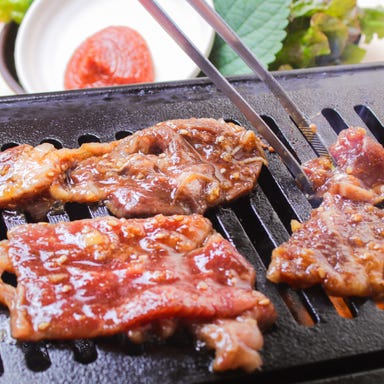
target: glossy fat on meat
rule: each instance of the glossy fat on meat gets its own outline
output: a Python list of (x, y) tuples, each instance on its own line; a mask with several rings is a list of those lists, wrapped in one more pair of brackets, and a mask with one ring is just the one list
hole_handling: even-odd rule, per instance
[(211, 348), (216, 350), (215, 358), (212, 364), (213, 371), (225, 371), (231, 369), (243, 369), (250, 372), (258, 368), (262, 365), (261, 357), (258, 351), (263, 348), (263, 338), (255, 320), (247, 317), (240, 316), (235, 319), (220, 319), (208, 324), (198, 326), (196, 330), (196, 334), (199, 339), (206, 343), (207, 347)]
[(53, 197), (64, 202), (73, 201), (84, 203), (103, 201), (114, 215), (121, 217), (149, 216), (160, 213), (169, 215), (176, 214), (202, 213), (209, 207), (230, 201), (249, 192), (255, 185), (262, 165), (265, 161), (260, 141), (254, 133), (236, 125), (219, 120), (203, 118), (166, 121), (138, 132), (120, 141), (110, 153), (98, 158), (89, 158), (73, 165), (64, 177), (54, 183), (50, 190)]
[(336, 296), (369, 296), (379, 299), (384, 298), (384, 282), (383, 278), (384, 264), (384, 211), (366, 202), (349, 200), (326, 192), (323, 202), (320, 207), (312, 211), (310, 219), (302, 224), (296, 224), (291, 238), (273, 251), (271, 263), (266, 276), (275, 283), (287, 283), (295, 288), (306, 288), (320, 283), (329, 294)]
[(253, 310), (247, 311), (233, 319), (217, 319), (209, 323), (196, 324), (193, 328), (198, 339), (205, 344), (208, 348), (215, 349), (215, 357), (212, 363), (212, 369), (215, 371), (222, 371), (240, 369), (250, 372), (260, 368), (262, 364), (262, 359), (259, 353), (263, 346), (264, 342), (263, 336), (260, 329), (265, 329), (272, 325), (275, 320), (276, 316), (272, 311), (271, 302), (266, 298), (259, 300), (259, 306)]
[(339, 133), (337, 142), (330, 147), (330, 152), (337, 162), (337, 167), (341, 170), (361, 180), (367, 187), (372, 188), (380, 186), (384, 183), (384, 150), (383, 146), (372, 138), (368, 136), (366, 130), (362, 128), (349, 128)]
[(168, 216), (158, 215), (147, 219), (121, 219), (107, 217), (54, 224), (42, 223), (21, 225), (9, 230), (8, 239), (2, 242), (2, 270), (11, 268), (17, 277), (17, 288), (2, 283), (8, 290), (1, 300), (10, 308), (12, 336), (21, 340), (86, 338), (126, 332), (148, 324), (166, 319), (181, 319), (188, 322), (208, 322), (220, 318), (234, 318), (249, 310), (258, 311), (262, 323), (275, 317), (273, 306), (264, 295), (254, 290), (255, 270), (235, 249), (230, 243), (212, 229), (211, 223), (200, 215), (180, 216)]

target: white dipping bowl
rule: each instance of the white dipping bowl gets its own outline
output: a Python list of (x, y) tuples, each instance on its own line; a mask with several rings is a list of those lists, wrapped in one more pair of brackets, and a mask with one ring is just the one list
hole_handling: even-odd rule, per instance
[[(64, 90), (64, 74), (69, 60), (73, 53), (84, 40), (98, 31), (109, 26), (128, 26), (139, 32), (147, 42), (153, 59), (156, 82), (181, 80), (194, 77), (199, 73), (199, 69), (195, 64), (161, 27), (137, 0), (34, 0), (26, 14), (18, 30), (15, 45), (15, 66), (20, 83), (27, 93), (59, 91)], [(203, 53), (208, 56), (211, 50), (215, 34), (213, 30), (187, 2), (178, 0), (158, 0), (158, 2), (199, 49)], [(213, 8), (213, 0), (207, 1)]]

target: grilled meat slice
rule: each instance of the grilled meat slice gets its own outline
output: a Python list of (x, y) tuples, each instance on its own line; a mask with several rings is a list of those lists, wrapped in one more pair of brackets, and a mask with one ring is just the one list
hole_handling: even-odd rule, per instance
[(384, 149), (382, 145), (367, 135), (366, 131), (362, 128), (349, 128), (341, 132), (336, 143), (330, 147), (330, 152), (336, 160), (338, 169), (357, 178), (363, 182), (365, 186), (374, 189), (380, 187), (384, 182)]
[(229, 201), (248, 192), (254, 187), (264, 160), (259, 140), (254, 133), (236, 125), (212, 119), (189, 119), (167, 121), (138, 132), (124, 139), (109, 153), (101, 157), (92, 157), (74, 164), (66, 175), (53, 184), (50, 191), (54, 198), (65, 202), (72, 201), (87, 203), (103, 201), (114, 215), (121, 217), (149, 216), (160, 213), (165, 214), (179, 214), (202, 213), (209, 207)]
[(124, 139), (107, 143), (87, 143), (76, 149), (56, 149), (50, 144), (45, 143), (35, 147), (23, 144), (0, 153), (0, 208), (37, 211), (41, 217), (40, 212), (48, 209), (55, 201), (87, 203), (104, 202), (113, 214), (119, 217), (149, 216), (160, 213), (165, 214), (179, 214), (202, 213), (209, 207), (232, 200), (250, 191), (255, 185), (262, 165), (265, 161), (261, 143), (254, 133), (234, 124), (212, 119), (187, 119), (164, 122), (138, 132)]
[(97, 143), (87, 143), (76, 149), (61, 149), (57, 150), (54, 146), (48, 143), (44, 143), (35, 147), (25, 144), (10, 148), (0, 153), (0, 208), (17, 209), (26, 209), (33, 205), (49, 207), (52, 204), (53, 200), (49, 193), (49, 189), (54, 180), (61, 176), (71, 165), (75, 161), (79, 161), (90, 156), (102, 155), (105, 151), (110, 151), (114, 143), (103, 144)]
[(26, 144), (10, 148), (0, 153), (0, 207), (5, 207), (10, 208), (41, 195), (46, 192), (54, 179), (65, 170), (65, 164), (61, 165), (59, 161), (60, 155), (65, 153), (56, 150), (53, 145), (46, 143), (34, 147)]
[(312, 181), (320, 196), (327, 192), (340, 195), (353, 200), (369, 201), (375, 204), (384, 199), (384, 149), (382, 145), (367, 135), (366, 131), (362, 128), (350, 128), (341, 131), (336, 142), (329, 149), (336, 162), (336, 168), (332, 165), (329, 159), (321, 158), (312, 160), (303, 165), (303, 169)]
[(349, 200), (337, 195), (326, 193), (319, 208), (313, 210), (310, 219), (301, 225), (296, 224), (291, 238), (273, 251), (272, 260), (266, 276), (275, 283), (287, 283), (295, 288), (305, 288), (317, 284), (321, 284), (329, 294), (336, 296), (370, 296), (377, 299), (382, 299), (384, 295), (383, 269), (384, 265), (384, 211), (366, 202)]
[(275, 317), (271, 311), (272, 309), (271, 303), (267, 297), (261, 297), (258, 306), (252, 310), (247, 311), (233, 319), (225, 318), (217, 319), (209, 323), (198, 324), (193, 327), (195, 333), (199, 340), (203, 342), (206, 346), (216, 351), (215, 358), (212, 363), (212, 369), (215, 371), (221, 371), (237, 369), (242, 369), (249, 372), (253, 371), (262, 365), (262, 360), (258, 351), (262, 349), (264, 341), (261, 331), (267, 328), (273, 324)]
[[(261, 323), (274, 322), (275, 313), (271, 302), (262, 294), (254, 290), (255, 272), (250, 264), (220, 235), (214, 231), (209, 221), (200, 215), (157, 216), (145, 219), (121, 219), (107, 217), (54, 224), (42, 223), (21, 225), (10, 230), (7, 239), (1, 243), (1, 270), (9, 270), (17, 275), (17, 288), (1, 283), (0, 300), (9, 307), (11, 316), (11, 329), (13, 337), (23, 340), (86, 338), (131, 331), (133, 339), (135, 331), (152, 323), (161, 324), (178, 319), (188, 324), (216, 322), (220, 319), (234, 319), (250, 310), (256, 313)], [(260, 343), (251, 343), (250, 349), (259, 349)], [(253, 331), (258, 332), (255, 321)]]

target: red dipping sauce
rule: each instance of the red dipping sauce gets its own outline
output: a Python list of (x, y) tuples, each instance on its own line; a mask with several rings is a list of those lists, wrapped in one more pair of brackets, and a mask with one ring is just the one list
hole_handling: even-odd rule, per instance
[(144, 38), (134, 29), (124, 26), (110, 26), (96, 33), (85, 40), (75, 51), (68, 63), (65, 74), (64, 85), (65, 89), (89, 88), (129, 84), (154, 81), (154, 69), (151, 54)]

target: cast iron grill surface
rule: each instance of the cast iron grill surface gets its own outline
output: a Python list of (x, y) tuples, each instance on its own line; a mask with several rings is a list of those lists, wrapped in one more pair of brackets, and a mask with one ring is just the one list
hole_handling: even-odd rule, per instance
[[(206, 214), (217, 230), (230, 240), (244, 256), (251, 261), (257, 272), (257, 288), (271, 298), (279, 314), (277, 322), (265, 335), (265, 345), (262, 352), (264, 363), (262, 371), (249, 374), (238, 372), (214, 374), (208, 368), (213, 355), (204, 349), (197, 351), (193, 339), (182, 331), (167, 342), (152, 341), (140, 346), (133, 345), (122, 335), (106, 338), (64, 342), (18, 343), (9, 337), (7, 309), (0, 309), (0, 330), (3, 341), (0, 345), (0, 382), (9, 383), (184, 383), (255, 382), (349, 383), (382, 382), (384, 378), (384, 312), (368, 299), (337, 300), (330, 298), (319, 288), (297, 291), (268, 282), (265, 277), (272, 249), (289, 237), (291, 219), (306, 220), (312, 207), (276, 154), (268, 153), (269, 167), (263, 169), (257, 186), (251, 194), (229, 205), (210, 210)], [(114, 140), (161, 121), (178, 118), (203, 117), (223, 118), (251, 128), (237, 109), (205, 78), (181, 82), (6, 97), (0, 98), (0, 146), (2, 150), (21, 143), (36, 145), (43, 142), (53, 143), (57, 147), (75, 147), (85, 142)], [(384, 107), (382, 101), (384, 85), (384, 65), (378, 64), (305, 70), (276, 73), (278, 79), (302, 110), (318, 127), (318, 131), (327, 144), (331, 144), (342, 129), (351, 126), (363, 126), (384, 145)], [(232, 83), (252, 104), (302, 163), (314, 157), (315, 153), (264, 85), (251, 76), (230, 78)], [(49, 213), (47, 221), (73, 220), (107, 214), (105, 207), (68, 204)], [(1, 211), (0, 238), (5, 238), (7, 228), (30, 220), (19, 212)], [(3, 279), (16, 283), (11, 275), (3, 275)]]

